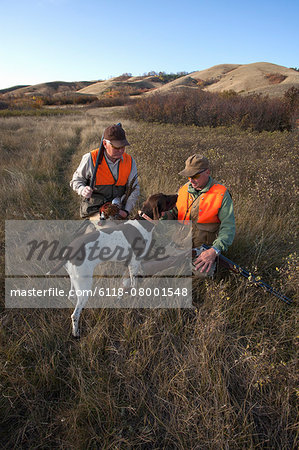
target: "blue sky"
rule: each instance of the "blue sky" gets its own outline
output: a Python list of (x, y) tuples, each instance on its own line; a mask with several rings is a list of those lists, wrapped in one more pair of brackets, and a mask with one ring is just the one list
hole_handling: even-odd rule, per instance
[(210, 0), (171, 0), (84, 0), (0, 0), (1, 25), (0, 30), (1, 45), (0, 50), (0, 89), (19, 84), (33, 84), (56, 80), (73, 81), (105, 79), (127, 72), (138, 75), (152, 70), (170, 72), (202, 70), (218, 64), (226, 63), (245, 64), (264, 61), (290, 67), (299, 67), (299, 2), (295, 0), (250, 0)]

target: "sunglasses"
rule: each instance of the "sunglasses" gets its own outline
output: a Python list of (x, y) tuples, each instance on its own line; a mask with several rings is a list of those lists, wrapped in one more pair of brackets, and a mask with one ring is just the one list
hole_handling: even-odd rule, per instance
[(189, 177), (189, 179), (193, 179), (195, 180), (199, 178), (201, 174), (207, 170), (208, 169), (204, 169), (202, 170), (193, 176)]
[(122, 147), (117, 147), (112, 144), (112, 142), (106, 139), (105, 138), (106, 142), (107, 142), (111, 145), (113, 149), (118, 150), (125, 148), (125, 145), (121, 146)]

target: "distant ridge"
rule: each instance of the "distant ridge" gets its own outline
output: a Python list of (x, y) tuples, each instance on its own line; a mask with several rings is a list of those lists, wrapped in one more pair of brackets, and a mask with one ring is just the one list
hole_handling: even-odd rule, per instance
[(69, 82), (59, 81), (55, 81), (53, 82), (49, 82), (12, 88), (9, 88), (5, 90), (3, 97), (25, 97), (34, 95), (47, 96), (53, 96), (66, 94), (71, 92), (75, 93), (79, 90), (94, 83), (94, 82), (89, 81)]
[[(157, 89), (156, 92), (167, 93), (200, 88), (205, 91), (212, 92), (220, 92), (232, 90), (240, 94), (254, 94), (252, 93), (267, 95), (271, 97), (280, 97), (292, 86), (299, 88), (299, 72), (293, 69), (265, 62), (260, 62), (244, 65), (225, 64), (217, 65), (205, 70), (193, 72), (170, 83)], [(151, 93), (146, 94), (151, 96)]]
[(220, 64), (201, 71), (195, 71), (187, 75), (180, 76), (173, 81), (168, 81), (157, 75), (134, 76), (123, 75), (103, 81), (89, 81), (69, 82), (57, 81), (28, 86), (14, 86), (0, 91), (1, 98), (36, 96), (50, 96), (57, 97), (77, 94), (94, 95), (101, 99), (106, 96), (147, 96), (156, 93), (166, 94), (178, 92), (201, 90), (212, 92), (234, 91), (240, 95), (253, 94), (260, 94), (272, 97), (282, 97), (287, 90), (293, 86), (299, 89), (299, 72), (294, 69), (266, 62), (259, 62), (250, 64)]
[(0, 90), (0, 94), (3, 94), (13, 91), (23, 88), (30, 86), (28, 85), (19, 85), (11, 87), (4, 89)]
[(120, 93), (120, 94), (127, 93), (132, 95), (136, 95), (136, 93), (142, 93), (150, 90), (159, 88), (163, 84), (162, 80), (155, 76), (146, 76), (142, 77), (129, 77), (124, 80), (120, 80), (121, 77), (117, 77), (110, 79), (106, 81), (102, 81), (91, 85), (80, 90), (79, 93), (84, 94), (91, 94), (95, 95), (100, 96), (112, 91), (116, 91)]

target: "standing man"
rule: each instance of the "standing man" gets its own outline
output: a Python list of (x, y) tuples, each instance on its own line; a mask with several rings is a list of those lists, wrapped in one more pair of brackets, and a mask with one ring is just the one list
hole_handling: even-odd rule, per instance
[(232, 199), (226, 187), (218, 183), (210, 176), (211, 172), (208, 159), (202, 155), (198, 154), (194, 154), (187, 159), (185, 165), (185, 169), (178, 174), (189, 178), (188, 182), (179, 189), (176, 207), (170, 213), (166, 213), (163, 219), (177, 219), (183, 222), (192, 220), (192, 246), (199, 248), (203, 243), (212, 246), (210, 249), (204, 251), (195, 259), (194, 264), (197, 271), (204, 272), (209, 272), (216, 258), (222, 251), (226, 251), (233, 241), (235, 234), (235, 222), (233, 204)]
[[(83, 218), (93, 216), (99, 214), (99, 208), (108, 202), (114, 201), (120, 208), (119, 214), (122, 218), (126, 218), (136, 203), (139, 193), (139, 188), (136, 164), (133, 158), (125, 152), (125, 147), (130, 145), (126, 138), (125, 132), (120, 125), (114, 125), (107, 127), (104, 131), (102, 145), (101, 147), (83, 155), (82, 159), (79, 166), (75, 172), (71, 181), (70, 185), (82, 198), (80, 209), (80, 216)], [(94, 187), (90, 187), (90, 183), (99, 151), (103, 152), (103, 156), (97, 168)], [(126, 191), (133, 181), (135, 188), (130, 194), (124, 203)]]

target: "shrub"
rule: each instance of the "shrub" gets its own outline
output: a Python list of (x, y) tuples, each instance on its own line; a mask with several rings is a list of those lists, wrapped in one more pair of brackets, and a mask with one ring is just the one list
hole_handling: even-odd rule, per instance
[(222, 93), (208, 93), (200, 90), (196, 92), (189, 92), (170, 94), (165, 95), (157, 94), (150, 97), (144, 98), (131, 105), (128, 111), (131, 118), (155, 122), (180, 124), (212, 127), (237, 125), (244, 129), (248, 129), (256, 131), (260, 131), (291, 130), (293, 121), (293, 113), (284, 99), (271, 99), (258, 95), (242, 96), (230, 91)]
[(290, 87), (285, 93), (284, 97), (286, 101), (291, 109), (291, 110), (295, 111), (299, 109), (299, 89), (294, 86)]
[(96, 100), (96, 101), (91, 104), (90, 103), (90, 107), (104, 107), (121, 106), (130, 104), (130, 99), (128, 96), (122, 95), (121, 94), (117, 96), (106, 96)]
[(56, 96), (51, 96), (43, 97), (42, 100), (44, 105), (79, 105), (79, 104), (83, 105), (90, 104), (97, 101), (97, 97), (94, 95), (85, 95), (73, 93), (69, 94), (68, 94)]
[(278, 73), (269, 73), (265, 75), (265, 77), (269, 82), (271, 84), (279, 84), (287, 78), (286, 76)]
[(2, 100), (0, 100), (0, 110), (3, 110), (8, 109), (9, 105), (9, 103)]

